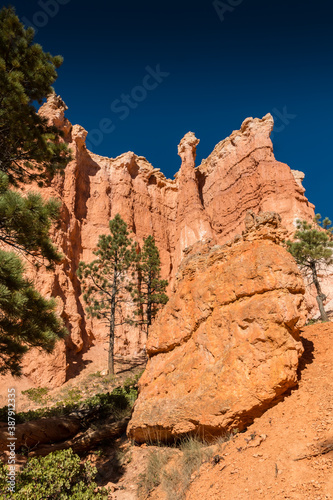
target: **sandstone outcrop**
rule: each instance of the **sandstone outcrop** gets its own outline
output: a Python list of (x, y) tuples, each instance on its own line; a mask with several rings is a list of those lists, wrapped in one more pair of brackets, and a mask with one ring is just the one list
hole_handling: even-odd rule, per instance
[(175, 245), (174, 268), (177, 270), (183, 256), (184, 249), (198, 241), (213, 238), (213, 233), (209, 218), (203, 206), (203, 201), (200, 197), (197, 176), (195, 168), (196, 149), (199, 141), (192, 132), (188, 132), (181, 141), (178, 147), (178, 153), (181, 158), (182, 162), (180, 170), (177, 174), (178, 193), (183, 193), (178, 198), (177, 205)]
[(208, 439), (233, 428), (242, 429), (271, 405), (272, 401), (297, 383), (298, 360), (303, 350), (298, 334), (306, 319), (303, 280), (293, 259), (282, 246), (277, 244), (283, 236), (278, 215), (271, 212), (257, 215), (250, 213), (246, 218), (246, 228), (242, 235), (222, 246), (205, 244), (200, 252), (198, 244), (188, 252), (179, 269), (175, 291), (153, 325), (147, 345), (149, 359), (147, 367), (139, 383), (140, 391), (128, 429), (128, 435), (139, 443), (149, 440), (168, 441), (188, 433), (197, 433)]
[[(280, 213), (284, 225), (292, 234), (296, 218), (311, 220), (314, 214), (313, 205), (305, 198), (299, 175), (295, 177), (288, 166), (275, 160), (270, 136), (273, 126), (271, 114), (261, 119), (246, 118), (239, 130), (217, 145), (209, 157), (196, 168), (195, 158), (198, 141), (193, 133), (186, 134), (179, 144), (179, 152), (182, 162), (180, 170), (173, 180), (168, 179), (143, 157), (130, 152), (113, 159), (99, 156), (88, 151), (85, 144), (87, 132), (79, 125), (72, 126), (65, 116), (66, 106), (59, 96), (52, 95), (40, 110), (40, 114), (64, 131), (64, 139), (71, 147), (73, 159), (66, 168), (64, 176), (57, 177), (41, 191), (45, 198), (54, 196), (62, 200), (62, 219), (54, 230), (54, 241), (66, 257), (52, 274), (40, 269), (37, 273), (31, 270), (30, 274), (43, 294), (57, 298), (59, 310), (70, 333), (66, 343), (59, 346), (57, 354), (48, 358), (48, 374), (39, 363), (40, 353), (33, 352), (25, 365), (25, 374), (31, 377), (32, 383), (52, 387), (63, 383), (66, 378), (66, 368), (80, 363), (80, 354), (93, 343), (106, 341), (107, 327), (100, 322), (86, 318), (76, 271), (80, 260), (90, 261), (100, 234), (107, 233), (109, 220), (119, 213), (127, 223), (134, 239), (141, 245), (144, 238), (152, 234), (160, 251), (162, 267), (162, 277), (170, 280), (170, 291), (186, 247), (201, 239), (210, 239), (220, 246), (245, 228), (244, 222), (247, 211), (275, 210)], [(145, 332), (129, 326), (118, 329), (115, 348), (118, 354), (134, 355), (140, 352), (146, 343)]]

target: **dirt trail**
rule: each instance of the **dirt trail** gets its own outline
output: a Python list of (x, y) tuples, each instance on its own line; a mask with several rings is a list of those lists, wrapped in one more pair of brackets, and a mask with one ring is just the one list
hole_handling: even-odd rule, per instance
[[(255, 420), (245, 433), (240, 433), (230, 442), (226, 444), (222, 454), (223, 458), (218, 464), (203, 464), (200, 474), (193, 482), (185, 500), (250, 500), (265, 499), (316, 500), (333, 499), (333, 323), (308, 326), (304, 328), (302, 334), (304, 340), (305, 352), (301, 362), (299, 387), (286, 396), (283, 401), (267, 411), (263, 416)], [(327, 450), (328, 452), (315, 457), (294, 461), (298, 458)]]

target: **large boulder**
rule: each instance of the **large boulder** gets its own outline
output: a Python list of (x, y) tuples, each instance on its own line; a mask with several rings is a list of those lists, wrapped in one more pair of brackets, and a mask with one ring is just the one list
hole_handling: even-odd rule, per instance
[(188, 433), (197, 433), (208, 439), (233, 428), (242, 429), (271, 405), (274, 400), (297, 383), (298, 360), (303, 351), (298, 329), (304, 325), (306, 317), (303, 280), (292, 257), (278, 242), (282, 237), (279, 215), (272, 213), (256, 215), (249, 213), (245, 222), (247, 230), (231, 243), (210, 248), (208, 243), (194, 246), (182, 262), (176, 281), (176, 290), (156, 321), (147, 344), (149, 362), (139, 384), (140, 391), (128, 429), (128, 435), (139, 443), (149, 440), (169, 441)]

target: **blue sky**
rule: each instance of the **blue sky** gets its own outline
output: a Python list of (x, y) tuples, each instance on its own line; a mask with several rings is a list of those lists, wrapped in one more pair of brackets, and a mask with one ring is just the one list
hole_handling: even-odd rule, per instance
[(246, 0), (206, 1), (131, 1), (122, 2), (95, 0), (12, 0), (18, 16), (37, 28), (36, 41), (54, 55), (61, 54), (64, 59), (55, 88), (69, 107), (67, 114), (72, 124), (79, 123), (89, 131), (88, 141), (91, 150), (105, 156), (114, 157), (129, 150), (145, 157), (171, 178), (181, 165), (176, 148), (184, 134), (191, 129), (201, 141), (198, 147), (197, 163), (209, 155), (216, 144), (240, 126), (247, 116), (261, 117), (270, 111), (276, 117), (276, 130), (273, 138), (275, 157), (292, 168), (305, 172), (306, 195), (316, 206), (316, 211), (333, 219), (333, 207), (331, 202), (332, 180), (333, 99), (332, 94), (333, 66), (332, 62), (333, 36), (332, 22), (333, 6), (330, 0), (318, 2), (299, 0), (288, 1)]

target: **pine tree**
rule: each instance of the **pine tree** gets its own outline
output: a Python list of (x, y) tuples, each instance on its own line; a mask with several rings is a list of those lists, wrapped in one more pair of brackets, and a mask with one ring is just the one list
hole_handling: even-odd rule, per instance
[[(56, 69), (61, 65), (62, 58), (45, 53), (40, 45), (33, 43), (34, 31), (29, 27), (26, 31), (17, 17), (14, 8), (10, 7), (0, 10), (0, 244), (4, 245), (0, 253), (0, 373), (10, 373), (20, 376), (22, 356), (31, 347), (38, 347), (51, 352), (57, 339), (63, 338), (66, 333), (55, 313), (55, 302), (43, 298), (34, 288), (32, 283), (23, 277), (24, 267), (17, 254), (22, 255), (39, 266), (43, 261), (49, 268), (62, 259), (61, 255), (52, 243), (49, 234), (51, 223), (59, 217), (59, 203), (54, 200), (44, 201), (39, 194), (31, 193), (25, 195), (13, 189), (32, 182), (45, 185), (56, 172), (62, 172), (71, 157), (58, 128), (48, 125), (46, 120), (37, 114), (34, 104), (39, 103), (53, 91), (51, 86), (57, 77)], [(10, 246), (15, 253), (5, 251)]]
[(70, 159), (66, 144), (60, 140), (62, 134), (56, 127), (47, 125), (47, 120), (36, 113), (35, 103), (41, 104), (44, 98), (53, 92), (52, 85), (58, 76), (56, 70), (62, 63), (62, 58), (45, 53), (39, 44), (33, 43), (34, 32), (32, 28), (25, 29), (17, 17), (14, 8), (10, 7), (0, 10), (0, 171), (5, 172), (11, 185), (35, 181), (42, 185), (57, 171), (62, 171)]
[(154, 238), (150, 235), (144, 240), (144, 244), (138, 258), (137, 268), (138, 276), (138, 286), (133, 292), (133, 296), (134, 300), (137, 305), (136, 314), (141, 318), (140, 322), (147, 325), (147, 336), (152, 322), (161, 306), (167, 303), (168, 299), (165, 291), (168, 284), (167, 280), (162, 280), (160, 275), (161, 273), (161, 267), (159, 253), (155, 243)]
[(0, 172), (0, 242), (9, 245), (23, 255), (29, 255), (32, 261), (36, 263), (43, 261), (51, 268), (54, 262), (59, 262), (62, 257), (50, 240), (49, 233), (52, 221), (56, 221), (59, 217), (59, 211), (60, 203), (54, 199), (44, 201), (40, 195), (35, 193), (29, 193), (25, 196), (16, 191), (9, 189), (8, 177), (4, 173)]
[(66, 335), (66, 331), (62, 326), (61, 322), (54, 313), (55, 305), (54, 300), (45, 300), (34, 288), (31, 282), (23, 277), (24, 266), (19, 258), (13, 253), (0, 250), (0, 374), (10, 373), (16, 376), (21, 375), (21, 363), (23, 355), (27, 352), (30, 347), (37, 347), (51, 353), (57, 339), (62, 338)]
[(313, 224), (303, 221), (297, 220), (297, 230), (294, 235), (295, 241), (287, 241), (287, 249), (293, 256), (306, 278), (310, 279), (310, 284), (314, 284), (317, 292), (317, 301), (322, 321), (326, 322), (328, 319), (323, 303), (326, 298), (322, 291), (318, 275), (320, 271), (325, 269), (333, 263), (332, 256), (333, 252), (332, 232), (331, 221), (326, 217), (322, 223), (323, 230), (319, 226), (321, 218), (320, 214), (317, 214)]
[(136, 260), (136, 246), (129, 237), (126, 224), (121, 218), (118, 213), (109, 223), (111, 235), (100, 235), (97, 246), (97, 250), (93, 253), (98, 257), (89, 264), (82, 262), (79, 263), (78, 273), (84, 293), (83, 297), (88, 306), (86, 310), (89, 316), (105, 320), (109, 327), (109, 343), (108, 370), (110, 374), (114, 374), (114, 343), (116, 327), (128, 321), (122, 318), (122, 304), (126, 303), (126, 298), (129, 284), (126, 280)]

